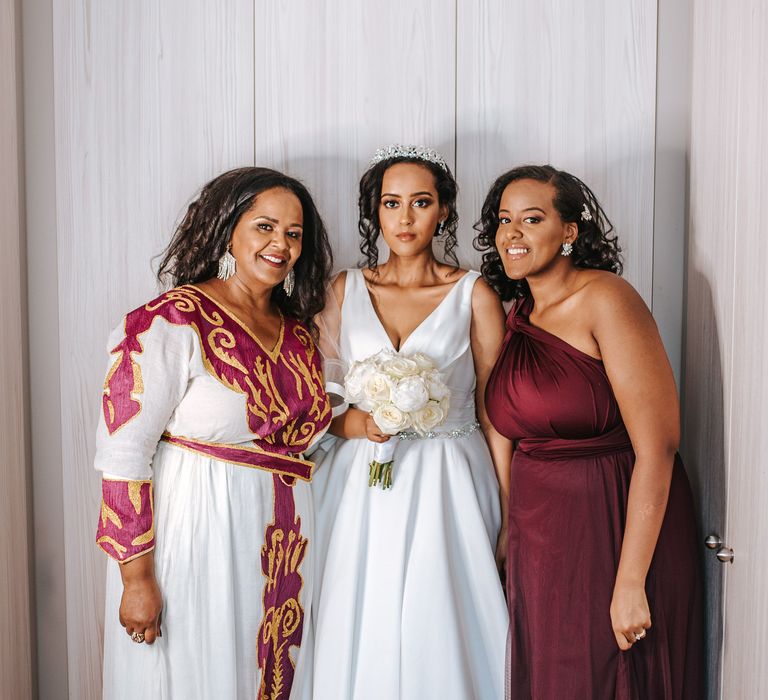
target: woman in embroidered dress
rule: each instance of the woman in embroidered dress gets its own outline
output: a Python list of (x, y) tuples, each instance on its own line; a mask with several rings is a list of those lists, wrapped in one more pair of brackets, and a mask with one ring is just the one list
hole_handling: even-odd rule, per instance
[(110, 366), (104, 386), (95, 465), (103, 474), (103, 500), (96, 541), (111, 558), (107, 579), (104, 663), (104, 697), (109, 699), (198, 698), (289, 698), (293, 680), (305, 672), (300, 646), (312, 595), (312, 574), (307, 552), (313, 527), (309, 483), (313, 465), (301, 455), (326, 428), (332, 416), (313, 340), (313, 317), (322, 307), (321, 293), (332, 263), (325, 229), (307, 190), (295, 180), (265, 168), (244, 168), (224, 173), (204, 187), (179, 226), (160, 265), (160, 278), (171, 278), (174, 288), (128, 314), (109, 338)]
[(510, 680), (514, 700), (554, 700), (559, 698), (686, 700), (702, 699), (702, 605), (694, 513), (689, 485), (677, 451), (679, 436), (678, 403), (673, 376), (652, 316), (636, 291), (618, 276), (622, 269), (616, 237), (593, 193), (576, 177), (548, 166), (521, 166), (497, 178), (483, 205), (477, 244), (484, 253), (483, 273), (504, 299), (518, 299), (509, 317), (504, 347), (487, 385), (487, 406), (496, 429), (517, 442), (511, 469), (507, 587), (511, 621)]
[[(433, 151), (419, 147), (394, 146), (380, 151), (360, 182), (360, 229), (367, 268), (343, 271), (331, 285), (340, 308), (340, 357), (347, 365), (386, 349), (409, 354), (426, 353), (442, 372), (451, 391), (449, 416), (431, 438), (397, 439), (391, 490), (369, 485), (369, 468), (375, 445), (388, 439), (370, 415), (354, 407), (334, 419), (330, 430), (340, 438), (319, 461), (312, 487), (316, 508), (318, 579), (313, 617), (315, 625), (314, 697), (320, 700), (439, 698), (443, 700), (493, 699), (502, 697), (507, 620), (503, 592), (494, 555), (502, 518), (495, 464), (503, 475), (511, 455), (509, 443), (488, 424), (482, 398), (486, 381), (503, 337), (503, 313), (498, 297), (477, 274), (436, 260), (432, 240), (442, 235), (448, 257), (454, 261), (457, 185), (443, 159)], [(381, 233), (390, 251), (388, 262), (378, 265), (376, 242)]]

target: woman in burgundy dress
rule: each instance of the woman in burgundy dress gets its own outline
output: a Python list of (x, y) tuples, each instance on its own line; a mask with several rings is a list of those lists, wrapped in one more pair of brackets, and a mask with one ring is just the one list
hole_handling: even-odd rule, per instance
[(619, 277), (622, 267), (615, 235), (594, 194), (577, 178), (548, 166), (523, 166), (500, 176), (491, 188), (483, 207), (476, 247), (484, 251), (482, 273), (505, 300), (517, 299), (508, 318), (505, 344), (487, 386), (488, 413), (497, 430), (515, 441), (507, 519), (507, 589), (510, 617), (509, 691), (513, 700), (680, 699), (700, 700), (703, 696), (702, 608), (694, 513), (689, 485), (678, 454), (679, 408), (673, 376), (651, 313), (635, 290)]

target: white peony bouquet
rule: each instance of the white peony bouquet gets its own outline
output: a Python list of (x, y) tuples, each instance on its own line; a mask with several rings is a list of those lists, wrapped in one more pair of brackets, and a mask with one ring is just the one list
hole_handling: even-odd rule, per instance
[[(450, 392), (432, 359), (423, 353), (404, 355), (391, 350), (383, 350), (362, 361), (354, 362), (346, 375), (344, 383), (346, 401), (371, 414), (373, 419), (382, 432), (393, 436), (410, 429), (419, 434), (423, 434), (442, 424), (448, 416)], [(392, 486), (392, 469), (396, 440), (391, 439), (383, 443), (376, 443), (373, 460), (370, 464), (369, 487), (379, 483), (384, 490)]]

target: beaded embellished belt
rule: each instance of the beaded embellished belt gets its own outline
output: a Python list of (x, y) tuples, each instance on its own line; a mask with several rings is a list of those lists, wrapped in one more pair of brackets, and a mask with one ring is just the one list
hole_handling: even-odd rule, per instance
[(421, 433), (414, 431), (405, 431), (401, 432), (396, 436), (403, 440), (432, 439), (457, 439), (467, 437), (480, 429), (480, 423), (476, 421), (449, 431), (428, 431)]

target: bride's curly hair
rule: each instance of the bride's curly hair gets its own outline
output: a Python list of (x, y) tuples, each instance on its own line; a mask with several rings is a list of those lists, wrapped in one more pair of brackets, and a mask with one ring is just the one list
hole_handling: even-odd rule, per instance
[(302, 251), (294, 266), (295, 284), (292, 295), (287, 296), (281, 284), (272, 289), (271, 299), (284, 315), (297, 319), (316, 335), (316, 327), (313, 318), (324, 307), (324, 295), (332, 268), (332, 254), (325, 226), (306, 187), (297, 180), (272, 169), (257, 167), (243, 167), (225, 172), (207, 183), (189, 207), (162, 256), (157, 276), (161, 284), (167, 288), (209, 280), (217, 274), (219, 258), (223, 255), (231, 239), (233, 231), (242, 215), (250, 209), (256, 196), (268, 190), (278, 188), (290, 191), (300, 200), (303, 213)]
[[(553, 204), (563, 223), (577, 223), (579, 234), (573, 243), (572, 260), (576, 267), (605, 270), (621, 275), (623, 271), (621, 251), (611, 223), (591, 189), (577, 177), (548, 165), (524, 165), (515, 168), (498, 177), (491, 187), (482, 206), (481, 219), (473, 226), (478, 233), (473, 242), (474, 248), (483, 253), (481, 271), (484, 278), (499, 294), (504, 301), (526, 296), (530, 293), (526, 279), (512, 280), (506, 276), (496, 245), (495, 239), (499, 224), (498, 213), (503, 192), (510, 183), (519, 180), (528, 179), (552, 185), (556, 191)], [(581, 218), (585, 205), (591, 217), (586, 221)]]
[(407, 156), (399, 156), (380, 161), (367, 169), (360, 180), (358, 205), (359, 209), (358, 229), (361, 237), (360, 250), (363, 255), (363, 264), (370, 270), (375, 269), (378, 263), (378, 251), (377, 242), (381, 232), (378, 211), (380, 205), (382, 184), (385, 171), (390, 167), (398, 163), (415, 163), (428, 169), (433, 175), (440, 206), (446, 206), (448, 213), (443, 225), (442, 233), (438, 235), (439, 227), (434, 233), (443, 244), (443, 258), (458, 267), (459, 263), (455, 250), (458, 244), (456, 233), (458, 225), (458, 213), (456, 203), (458, 192), (458, 186), (452, 173), (436, 164), (419, 158)]

